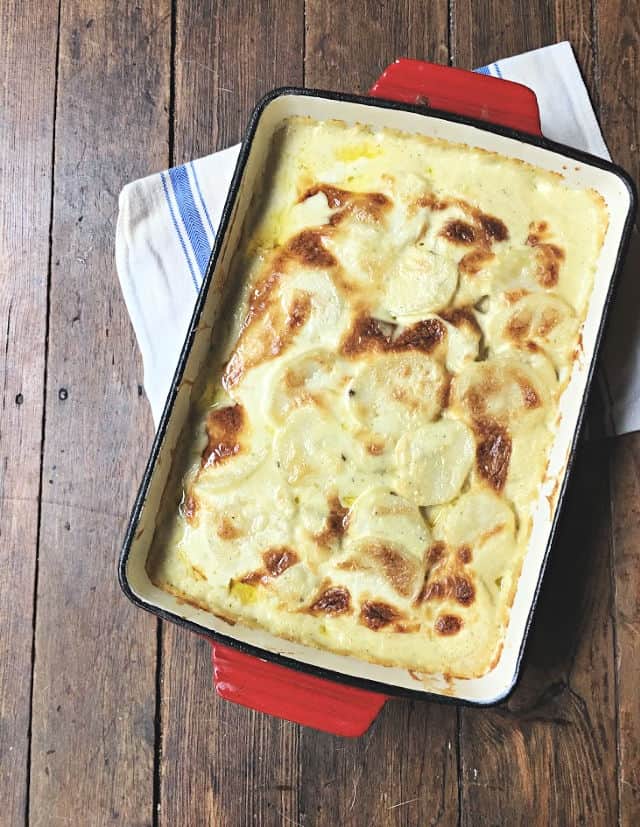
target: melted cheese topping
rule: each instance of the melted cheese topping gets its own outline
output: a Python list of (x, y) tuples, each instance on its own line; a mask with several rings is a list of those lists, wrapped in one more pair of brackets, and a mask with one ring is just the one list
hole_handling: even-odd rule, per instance
[(607, 221), (606, 206), (593, 192), (568, 189), (560, 176), (485, 151), (411, 135), (332, 122), (291, 119), (274, 142), (268, 186), (248, 219), (244, 240), (234, 259), (234, 279), (245, 286), (236, 314), (214, 353), (203, 402), (205, 414), (186, 437), (194, 462), (185, 474), (182, 506), (157, 534), (147, 568), (156, 584), (227, 619), (262, 627), (281, 637), (384, 664), (465, 677), (482, 675), (497, 661), (531, 527), (532, 510), (544, 475), (560, 394), (568, 382)]

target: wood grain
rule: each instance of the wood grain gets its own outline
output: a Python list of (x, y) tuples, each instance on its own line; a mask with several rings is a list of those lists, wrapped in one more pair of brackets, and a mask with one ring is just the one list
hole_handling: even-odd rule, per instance
[(343, 4), (324, 2), (320, 0), (306, 0), (305, 7), (306, 34), (305, 57), (305, 85), (311, 87), (365, 94), (386, 66), (399, 57), (417, 58), (447, 64), (449, 60), (448, 9), (446, 0), (433, 0), (427, 4), (415, 2), (388, 4), (367, 0), (358, 4), (351, 13), (346, 13)]
[(609, 531), (607, 443), (582, 445), (573, 473), (563, 514), (546, 575), (521, 678), (511, 698), (497, 710), (466, 709), (461, 711), (461, 733), (463, 824), (476, 825), (475, 814), (486, 813), (490, 824), (566, 824), (613, 825), (617, 820), (615, 718), (615, 693), (609, 564)]
[[(50, 212), (55, 86), (57, 8), (52, 4), (25, 1), (19, 13), (15, 3), (0, 0), (0, 24), (3, 74), (0, 89), (0, 309), (0, 572), (0, 818), (13, 825), (25, 820), (27, 804), (33, 620), (44, 388), (49, 224)], [(35, 55), (24, 48), (26, 38), (35, 38), (42, 46)]]
[(638, 572), (640, 564), (640, 438), (637, 433), (618, 439), (611, 457), (614, 571), (615, 578), (616, 660), (618, 684), (618, 710), (620, 823), (630, 827), (640, 822), (640, 697), (638, 691), (640, 684), (640, 647), (638, 631), (640, 627), (640, 578)]
[[(611, 458), (613, 539), (613, 568), (615, 587), (616, 654), (619, 713), (619, 770), (620, 824), (632, 826), (640, 823), (640, 641), (640, 438), (637, 433), (617, 440)], [(637, 185), (640, 181), (640, 118), (638, 88), (640, 73), (640, 15), (637, 5), (611, 0), (598, 0), (596, 21), (598, 66), (600, 89), (601, 121), (613, 158), (631, 173)], [(625, 328), (627, 336), (638, 336), (638, 265), (640, 261), (640, 235), (636, 216), (632, 246), (613, 310), (613, 321), (615, 325), (617, 305), (634, 307), (635, 324)], [(613, 346), (620, 330), (610, 330)]]
[(155, 696), (156, 622), (132, 607), (119, 591), (115, 573), (117, 553), (152, 432), (147, 403), (139, 392), (142, 368), (115, 274), (113, 247), (118, 193), (125, 182), (167, 165), (170, 2), (140, 0), (137, 4), (73, 0), (62, 3), (56, 129), (52, 252), (42, 510), (34, 676), (30, 825), (147, 825), (152, 823)]
[[(640, 436), (633, 434), (616, 441), (611, 457), (613, 544), (613, 571), (615, 587), (616, 653), (619, 710), (618, 715), (620, 824), (632, 826), (640, 822), (640, 644), (640, 472)], [(600, 112), (601, 121), (613, 158), (631, 173), (637, 186), (640, 180), (640, 118), (638, 88), (640, 69), (640, 14), (637, 6), (614, 0), (598, 0), (596, 22)], [(616, 321), (616, 305), (635, 307), (635, 323), (625, 329), (627, 336), (637, 336), (638, 265), (640, 261), (640, 238), (637, 217), (627, 266), (623, 272), (613, 315), (614, 325)], [(609, 334), (613, 348), (619, 331), (613, 329)]]
[(388, 702), (368, 732), (358, 740), (346, 740), (304, 729), (300, 734), (300, 823), (317, 827), (373, 825), (377, 827), (411, 827), (424, 824), (446, 827), (458, 825), (458, 784), (456, 714), (455, 708), (432, 703), (396, 700)]
[[(508, 701), (495, 710), (461, 709), (426, 703), (390, 702), (364, 738), (344, 741), (216, 700), (212, 686), (208, 643), (171, 626), (163, 626), (157, 687), (156, 622), (127, 604), (115, 584), (115, 558), (152, 431), (146, 400), (140, 395), (141, 366), (112, 265), (118, 189), (128, 180), (236, 142), (257, 97), (276, 85), (289, 83), (365, 92), (388, 62), (402, 55), (470, 67), (567, 37), (577, 54), (614, 158), (640, 177), (640, 122), (637, 85), (640, 68), (640, 8), (620, 0), (515, 0), (440, 0), (383, 4), (368, 0), (351, 9), (318, 0), (140, 0), (134, 4), (101, 0), (62, 0), (59, 58), (57, 62), (58, 4), (0, 0), (0, 376), (0, 823), (183, 826), (330, 825), (630, 825), (640, 824), (640, 435), (586, 445), (580, 450), (519, 686)], [(634, 252), (618, 302), (636, 308), (640, 233), (635, 234)], [(30, 680), (36, 575), (35, 642), (30, 750)]]
[[(614, 630), (610, 612), (611, 600), (609, 555), (610, 521), (606, 446), (599, 444), (584, 447), (572, 477), (566, 509), (554, 548), (522, 677), (511, 699), (496, 711), (461, 710), (461, 792), (464, 824), (477, 824), (477, 813), (484, 813), (491, 824), (613, 824), (617, 820), (615, 715), (616, 704), (612, 654)], [(586, 3), (561, 2), (540, 4), (456, 1), (453, 25), (456, 61), (462, 66), (474, 66), (570, 37), (595, 98), (597, 94), (591, 11)]]
[(556, 39), (554, 6), (553, 2), (532, 3), (527, 0), (515, 0), (506, 4), (500, 0), (456, 0), (452, 7), (452, 36), (451, 51), (454, 64), (463, 68), (473, 68), (485, 65), (493, 61), (552, 43)]
[[(209, 644), (168, 624), (163, 631), (161, 709), (162, 732), (159, 824), (168, 826), (209, 824), (224, 827), (296, 823), (298, 819), (298, 727), (220, 700), (213, 691)], [(284, 84), (302, 84), (303, 8), (296, 0), (245, 0), (233, 3), (177, 1), (175, 67), (174, 163), (206, 154), (240, 140), (254, 104), (267, 90)]]
[[(388, 704), (369, 732), (357, 741), (348, 741), (302, 729), (299, 738), (301, 773), (299, 820), (304, 825), (375, 825), (379, 827), (425, 824), (452, 825), (458, 822), (457, 767), (457, 719), (455, 708), (435, 704), (396, 701)], [(401, 55), (448, 63), (447, 6), (445, 2), (388, 4), (369, 2), (359, 5), (357, 14), (345, 15), (341, 5), (312, 0), (306, 0), (306, 23), (305, 82), (306, 86), (360, 92), (366, 91), (389, 63)]]

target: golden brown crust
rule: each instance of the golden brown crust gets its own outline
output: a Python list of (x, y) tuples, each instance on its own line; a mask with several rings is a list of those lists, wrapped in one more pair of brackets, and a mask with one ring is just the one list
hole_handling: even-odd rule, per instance
[(324, 246), (322, 233), (318, 230), (304, 230), (292, 238), (281, 255), (280, 264), (290, 257), (295, 259), (302, 264), (314, 268), (329, 268), (337, 265), (337, 261), (331, 252)]
[(436, 632), (441, 635), (446, 636), (457, 634), (463, 626), (463, 622), (461, 618), (455, 615), (449, 614), (438, 616), (434, 627)]
[(365, 601), (362, 605), (360, 613), (360, 622), (371, 630), (376, 631), (385, 627), (401, 616), (397, 609), (390, 605), (382, 601)]
[(237, 527), (232, 519), (226, 516), (222, 516), (216, 528), (216, 532), (218, 537), (223, 540), (232, 540), (242, 536), (242, 531)]
[(311, 605), (306, 611), (313, 614), (321, 614), (336, 615), (350, 612), (351, 608), (351, 596), (349, 591), (346, 587), (340, 586), (330, 586), (319, 593)]
[(404, 329), (394, 338), (396, 326), (367, 315), (361, 315), (356, 318), (341, 345), (341, 353), (346, 356), (358, 356), (365, 353), (378, 352), (393, 352), (397, 353), (413, 351), (429, 354), (445, 341), (447, 333), (445, 325), (438, 318), (429, 318), (418, 322)]
[(328, 503), (328, 512), (324, 529), (318, 534), (314, 535), (315, 540), (321, 547), (326, 547), (339, 540), (344, 534), (348, 527), (348, 521), (349, 509), (342, 506), (338, 497), (335, 494), (330, 496)]
[(450, 308), (440, 311), (439, 316), (448, 323), (457, 328), (462, 328), (466, 327), (475, 333), (480, 336), (482, 332), (479, 324), (471, 306)]
[(339, 213), (334, 213), (329, 220), (330, 226), (334, 227), (341, 223), (343, 219), (350, 215), (360, 221), (377, 223), (381, 221), (386, 213), (392, 206), (391, 200), (381, 192), (354, 192), (326, 184), (316, 184), (306, 190), (298, 201), (301, 202), (320, 193), (324, 194), (327, 199), (328, 206), (332, 209), (340, 209)]
[(277, 578), (287, 570), (299, 562), (299, 555), (293, 550), (285, 546), (267, 549), (262, 555), (264, 565), (264, 569), (258, 569), (243, 576), (240, 582), (247, 585), (256, 585), (261, 584), (266, 585), (270, 579)]
[(565, 252), (559, 245), (546, 241), (551, 235), (547, 221), (531, 222), (529, 229), (529, 234), (526, 240), (528, 246), (535, 248), (537, 263), (536, 277), (542, 288), (551, 289), (558, 284), (560, 267), (565, 258)]
[(457, 553), (458, 559), (463, 565), (469, 564), (473, 558), (472, 550), (467, 546), (463, 546), (458, 549)]
[(417, 567), (414, 561), (410, 560), (391, 544), (380, 542), (372, 542), (365, 547), (367, 557), (382, 569), (386, 578), (393, 588), (400, 594), (406, 596), (410, 595), (413, 589), (417, 572)]
[(496, 422), (489, 420), (477, 420), (474, 424), (474, 429), (478, 437), (476, 448), (476, 466), (479, 474), (496, 492), (500, 492), (504, 487), (507, 477), (512, 449), (512, 440), (506, 428)]
[(299, 562), (299, 557), (297, 553), (286, 546), (269, 549), (263, 553), (263, 559), (266, 570), (270, 577), (277, 577), (292, 566)]
[(441, 601), (447, 599), (453, 599), (461, 605), (468, 606), (475, 600), (475, 589), (470, 580), (466, 577), (458, 575), (451, 575), (429, 582), (422, 597), (422, 601), (426, 602), (433, 601)]
[(470, 245), (475, 243), (477, 239), (475, 227), (467, 222), (455, 219), (446, 223), (444, 227), (440, 232), (441, 237), (455, 244), (464, 245)]
[(425, 354), (430, 354), (443, 342), (447, 335), (446, 328), (438, 318), (430, 318), (418, 322), (407, 328), (394, 340), (390, 343), (387, 349), (396, 352), (415, 350)]
[(201, 464), (203, 468), (223, 462), (230, 457), (238, 454), (241, 449), (240, 436), (246, 421), (244, 410), (241, 405), (236, 405), (215, 409), (209, 412), (206, 422), (206, 429), (208, 440), (202, 455)]

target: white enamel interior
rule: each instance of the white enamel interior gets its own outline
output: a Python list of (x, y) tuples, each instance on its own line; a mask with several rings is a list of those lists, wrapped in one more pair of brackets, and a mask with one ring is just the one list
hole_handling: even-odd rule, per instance
[(442, 676), (429, 676), (419, 681), (405, 670), (380, 666), (279, 639), (263, 631), (227, 623), (206, 612), (182, 603), (153, 585), (146, 576), (145, 563), (173, 453), (190, 405), (191, 382), (182, 382), (170, 414), (166, 434), (150, 480), (149, 489), (130, 550), (126, 571), (129, 586), (140, 601), (233, 639), (338, 673), (417, 691), (428, 691), (483, 704), (495, 701), (507, 694), (517, 676), (519, 655), (551, 532), (556, 502), (563, 485), (567, 461), (579, 416), (594, 350), (627, 214), (631, 206), (631, 197), (624, 181), (611, 171), (576, 162), (563, 155), (474, 127), (420, 114), (319, 97), (285, 94), (272, 100), (262, 111), (217, 266), (183, 377), (188, 380), (197, 376), (207, 355), (210, 332), (219, 312), (225, 279), (251, 197), (261, 186), (261, 172), (272, 134), (283, 119), (292, 115), (308, 115), (320, 120), (334, 118), (381, 127), (387, 127), (468, 144), (522, 160), (562, 174), (569, 186), (593, 188), (605, 198), (611, 218), (597, 268), (594, 286), (582, 336), (583, 351), (574, 368), (571, 381), (562, 398), (560, 408), (561, 417), (552, 449), (547, 475), (534, 516), (533, 531), (515, 597), (502, 654), (495, 668), (480, 679), (446, 679)]

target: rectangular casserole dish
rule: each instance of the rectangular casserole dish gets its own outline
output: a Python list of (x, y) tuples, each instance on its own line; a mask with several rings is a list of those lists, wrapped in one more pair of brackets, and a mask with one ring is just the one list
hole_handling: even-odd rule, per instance
[[(492, 704), (504, 698), (515, 685), (533, 610), (553, 537), (614, 282), (623, 255), (635, 207), (634, 187), (626, 174), (612, 164), (514, 129), (492, 126), (476, 118), (412, 106), (399, 88), (391, 90), (403, 103), (374, 100), (370, 98), (298, 89), (276, 89), (258, 104), (249, 123), (210, 262), (131, 519), (120, 560), (119, 574), (123, 590), (137, 605), (245, 653), (311, 673), (303, 678), (304, 692), (323, 692), (324, 681), (314, 682), (314, 675), (367, 690), (350, 696), (340, 714), (349, 717), (349, 702), (377, 711), (387, 695), (438, 696), (476, 704)], [(244, 218), (257, 186), (275, 128), (291, 115), (308, 115), (318, 120), (335, 119), (365, 124), (375, 128), (387, 127), (476, 146), (562, 174), (570, 186), (594, 188), (605, 200), (609, 210), (609, 225), (599, 259), (582, 338), (582, 351), (560, 405), (561, 420), (550, 455), (548, 472), (538, 501), (529, 548), (521, 573), (502, 652), (496, 667), (481, 678), (463, 680), (434, 675), (419, 681), (405, 670), (376, 665), (276, 638), (264, 631), (230, 624), (205, 611), (183, 603), (150, 583), (145, 566), (176, 444), (189, 412), (192, 387), (208, 357), (211, 330), (218, 320), (226, 289), (225, 278), (243, 227)], [(513, 87), (517, 85), (442, 67), (429, 67), (432, 79), (440, 73), (450, 86), (491, 83)], [(281, 711), (278, 706), (248, 699), (227, 687), (226, 696), (318, 726), (318, 721)], [(236, 669), (258, 667), (258, 660), (239, 661), (233, 652), (222, 648), (216, 665), (219, 680), (234, 655)], [(286, 685), (286, 669), (275, 673), (262, 667), (263, 685), (276, 693)], [(521, 114), (512, 119), (482, 110), (476, 103), (470, 111), (533, 130), (537, 126)], [(410, 62), (415, 76), (428, 65)], [(465, 111), (464, 101), (457, 97), (456, 110)], [(332, 687), (334, 703), (338, 687)]]

